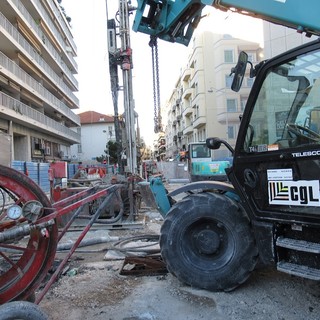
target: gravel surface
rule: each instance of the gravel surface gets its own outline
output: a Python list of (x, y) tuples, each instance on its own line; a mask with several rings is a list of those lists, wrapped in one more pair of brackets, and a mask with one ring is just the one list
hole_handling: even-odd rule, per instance
[[(259, 269), (254, 271), (252, 275), (244, 285), (229, 293), (219, 292), (211, 292), (189, 287), (183, 284), (170, 274), (151, 276), (125, 276), (118, 274), (123, 265), (123, 259), (111, 260), (104, 260), (107, 244), (98, 244), (93, 249), (100, 249), (100, 252), (89, 253), (77, 252), (73, 255), (66, 271), (52, 287), (41, 302), (39, 307), (53, 320), (80, 320), (84, 319), (107, 320), (196, 320), (200, 319), (211, 320), (245, 320), (249, 319), (264, 320), (316, 320), (320, 319), (320, 308), (319, 299), (320, 295), (319, 284), (271, 270)], [(161, 216), (154, 212), (148, 212), (143, 220), (145, 224), (138, 230), (120, 230), (98, 231), (111, 237), (125, 237), (142, 234), (159, 234), (162, 221)], [(90, 232), (89, 237), (96, 237), (98, 233)], [(58, 255), (61, 259), (64, 253)]]
[[(228, 319), (232, 320), (257, 319), (299, 320), (304, 319), (320, 319), (319, 294), (317, 284), (271, 270), (256, 270), (247, 282), (239, 288), (230, 293), (205, 291), (185, 286), (170, 274), (154, 276), (123, 276), (118, 273), (123, 265), (123, 260), (103, 261), (103, 253), (91, 254), (82, 254), (76, 253), (71, 259), (68, 272), (55, 283), (40, 304), (41, 308), (48, 314), (50, 319), (55, 320), (65, 319), (72, 320), (87, 319), (138, 320), (161, 320), (174, 319), (178, 320), (197, 319)], [(121, 232), (117, 231), (117, 236)]]

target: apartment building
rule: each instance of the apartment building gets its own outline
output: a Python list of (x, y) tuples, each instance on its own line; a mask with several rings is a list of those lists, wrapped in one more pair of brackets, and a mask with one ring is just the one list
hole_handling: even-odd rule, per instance
[[(215, 34), (208, 31), (197, 35), (193, 39), (192, 45), (187, 64), (181, 70), (180, 76), (165, 107), (166, 139), (166, 158), (177, 158), (180, 152), (187, 149), (189, 142), (204, 141), (208, 137), (220, 137), (226, 140), (234, 147), (240, 123), (239, 117), (243, 112), (253, 81), (249, 76), (249, 69), (245, 77), (241, 91), (237, 93), (230, 90), (233, 77), (230, 73), (231, 68), (235, 66), (240, 51), (246, 51), (249, 56), (249, 60), (254, 64), (259, 61), (262, 50), (258, 44), (235, 38), (227, 34)], [(226, 149), (214, 150), (214, 158), (230, 156)]]
[(75, 59), (77, 52), (72, 33), (64, 11), (56, 0), (1, 0), (0, 15), (0, 138), (2, 156), (1, 160), (7, 164), (13, 160), (32, 161), (48, 161), (70, 156), (70, 145), (80, 142), (80, 134), (73, 128), (80, 127), (80, 118), (72, 111), (79, 108), (79, 102), (74, 93), (78, 90), (78, 83), (75, 77), (78, 68)]

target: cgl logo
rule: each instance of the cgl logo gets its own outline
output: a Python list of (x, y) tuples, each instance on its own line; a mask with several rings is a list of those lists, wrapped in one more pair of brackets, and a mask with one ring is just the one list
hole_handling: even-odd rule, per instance
[(269, 181), (268, 184), (269, 204), (278, 205), (285, 205), (308, 206), (320, 206), (319, 180), (309, 181), (302, 181)]

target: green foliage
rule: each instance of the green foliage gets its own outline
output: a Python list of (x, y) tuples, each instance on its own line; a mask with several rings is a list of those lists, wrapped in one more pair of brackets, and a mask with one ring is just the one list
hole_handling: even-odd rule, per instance
[(109, 164), (113, 164), (117, 163), (117, 143), (112, 141), (108, 141), (108, 142), (106, 145), (106, 149), (104, 150), (104, 154), (100, 155), (102, 156), (97, 156), (96, 159), (97, 162), (102, 163), (106, 160), (108, 163), (108, 154), (109, 156)]

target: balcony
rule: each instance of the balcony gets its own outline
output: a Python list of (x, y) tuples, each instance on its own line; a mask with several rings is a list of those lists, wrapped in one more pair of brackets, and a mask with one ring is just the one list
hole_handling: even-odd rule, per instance
[[(0, 53), (0, 64), (2, 67), (2, 71), (4, 75), (11, 79), (15, 77), (18, 87), (21, 86), (26, 90), (22, 90), (29, 96), (31, 94), (44, 102), (53, 109), (58, 112), (62, 114), (77, 125), (80, 125), (80, 121), (79, 116), (72, 111), (62, 102), (52, 94), (43, 86), (21, 68), (15, 63), (2, 53)], [(20, 90), (20, 91), (22, 95), (22, 91)]]
[(183, 131), (179, 131), (177, 135), (179, 139), (181, 139), (183, 135)]
[(185, 129), (184, 127), (183, 134), (185, 135), (189, 135), (193, 133), (193, 127), (194, 126), (191, 125), (187, 126)]
[(191, 68), (188, 68), (184, 69), (184, 70), (182, 74), (182, 78), (181, 76), (182, 81), (188, 81), (190, 78), (192, 73)]
[(240, 120), (239, 117), (242, 112), (222, 112), (217, 115), (217, 121), (223, 124), (230, 122), (238, 122), (239, 124)]
[(206, 125), (206, 118), (205, 116), (201, 116), (199, 117), (195, 120), (193, 122), (193, 128), (196, 129), (197, 129), (205, 125)]
[(183, 112), (184, 116), (188, 116), (193, 113), (193, 109), (191, 107), (187, 107)]
[(57, 17), (64, 32), (67, 35), (68, 39), (68, 40), (73, 47), (75, 51), (77, 51), (77, 47), (73, 39), (73, 37), (70, 31), (70, 27), (69, 26), (65, 21), (57, 7), (52, 3), (49, 2), (49, 4), (56, 17)]
[(183, 93), (182, 98), (184, 99), (188, 99), (192, 96), (193, 92), (193, 88), (187, 88)]
[[(43, 6), (42, 2), (39, 0), (34, 0), (33, 3), (45, 22), (45, 25), (41, 20), (40, 23), (44, 29), (48, 28), (52, 34), (54, 34), (55, 38), (59, 41), (60, 46), (65, 50), (66, 46), (66, 44), (62, 36), (58, 31), (54, 23)], [(53, 6), (50, 8), (55, 12), (57, 19), (60, 23), (60, 25), (62, 28), (65, 34), (68, 38), (68, 41), (73, 48), (74, 51), (77, 51), (77, 48), (70, 31), (67, 27), (64, 28), (65, 24), (64, 20), (61, 15), (58, 9)], [(77, 64), (72, 55), (68, 54), (66, 54), (72, 64), (73, 67), (76, 71), (78, 67)]]
[[(34, 49), (25, 39), (11, 23), (1, 14), (0, 19), (0, 23), (3, 28), (10, 34), (12, 38), (16, 40), (31, 57), (33, 58), (33, 62), (37, 64), (42, 69), (53, 79), (53, 83), (55, 83), (61, 86), (63, 90), (67, 90), (69, 95), (79, 104), (76, 97), (61, 79), (57, 75), (44, 60), (40, 56)], [(39, 39), (44, 40), (44, 46), (48, 51), (51, 55), (53, 59), (57, 61), (59, 66), (64, 74), (69, 77), (69, 80), (75, 88), (78, 88), (78, 82), (68, 67), (62, 60), (59, 53), (54, 48), (49, 40), (45, 38), (43, 33), (40, 27), (35, 23), (33, 19), (19, 0), (14, 0), (16, 5), (18, 6), (21, 13), (28, 21)], [(24, 28), (18, 21), (18, 26), (20, 31), (23, 32)]]
[(43, 132), (52, 135), (58, 136), (64, 140), (67, 140), (72, 143), (80, 143), (81, 139), (80, 134), (72, 130), (48, 117), (42, 113), (36, 110), (5, 94), (0, 92), (0, 112), (1, 118), (10, 120), (14, 119), (14, 122), (19, 123), (26, 127), (33, 128), (34, 130)]

